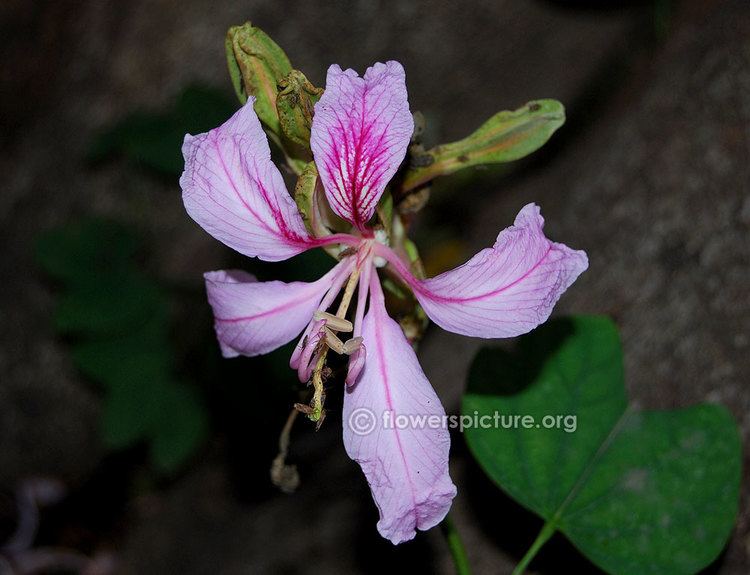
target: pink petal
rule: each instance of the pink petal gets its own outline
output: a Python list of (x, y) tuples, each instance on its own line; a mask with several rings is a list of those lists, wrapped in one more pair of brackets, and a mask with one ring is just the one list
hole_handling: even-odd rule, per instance
[[(369, 293), (369, 287), (372, 273), (376, 273), (371, 259), (368, 259), (364, 264), (359, 281), (358, 287), (357, 304), (355, 315), (352, 337), (358, 337), (362, 336), (362, 327), (365, 309)], [(365, 342), (361, 347), (351, 355), (348, 364), (347, 376), (345, 382), (347, 386), (351, 386), (356, 382), (364, 366), (367, 351)]]
[(417, 298), (429, 317), (443, 329), (464, 335), (487, 338), (513, 337), (528, 332), (547, 320), (555, 304), (563, 293), (588, 266), (586, 252), (573, 250), (562, 244), (549, 241), (542, 231), (544, 221), (536, 204), (529, 204), (520, 211), (513, 225), (500, 233), (493, 247), (481, 251), (464, 264), (453, 270), (423, 281), (416, 280), (401, 261), (394, 261), (395, 254), (383, 252), (383, 256), (393, 263), (413, 289)]
[[(363, 336), (368, 347), (368, 357), (359, 381), (345, 391), (343, 412), (345, 448), (349, 456), (361, 465), (381, 516), (377, 526), (381, 535), (395, 544), (414, 538), (416, 529), (427, 530), (441, 521), (448, 512), (456, 490), (449, 476), (448, 461), (450, 438), (444, 419), (445, 413), (438, 398), (421, 369), (414, 352), (396, 322), (387, 315), (377, 274), (373, 272), (371, 286), (372, 293), (370, 308), (364, 320)], [(434, 418), (433, 425), (409, 425), (403, 428), (388, 424), (384, 416), (387, 411), (394, 423), (398, 415)]]
[(379, 198), (404, 158), (413, 130), (413, 120), (409, 108), (403, 67), (397, 61), (378, 63), (367, 70), (362, 79), (351, 69), (344, 71), (337, 65), (332, 65), (328, 71), (325, 92), (315, 107), (311, 133), (311, 147), (329, 203), (336, 214), (361, 228), (372, 216)]
[(242, 254), (268, 261), (284, 260), (317, 244), (309, 235), (278, 170), (272, 162), (268, 142), (253, 108), (252, 99), (220, 127), (196, 136), (186, 135), (182, 149), (185, 160), (185, 169), (180, 179), (185, 207), (191, 217), (211, 235)]
[(298, 282), (287, 283), (279, 281), (259, 282), (250, 274), (237, 270), (216, 271), (204, 274), (209, 302), (215, 315), (215, 329), (224, 357), (234, 357), (238, 355), (253, 356), (268, 353), (294, 339), (308, 324), (321, 299), (331, 285), (340, 263), (318, 281), (312, 283)]

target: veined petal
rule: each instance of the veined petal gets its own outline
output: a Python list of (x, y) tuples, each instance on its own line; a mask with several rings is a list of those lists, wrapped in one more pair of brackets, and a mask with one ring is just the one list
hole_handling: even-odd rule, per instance
[(404, 158), (413, 130), (413, 119), (409, 109), (404, 70), (399, 62), (392, 61), (385, 63), (377, 63), (368, 69), (361, 79), (353, 69), (342, 71), (338, 65), (333, 65), (328, 69), (325, 92), (316, 105), (311, 131), (311, 147), (329, 203), (336, 214), (361, 228), (372, 216), (379, 198)]
[(185, 207), (191, 217), (211, 235), (242, 254), (268, 261), (284, 260), (318, 244), (309, 235), (278, 170), (272, 162), (268, 142), (253, 108), (253, 99), (251, 99), (223, 125), (208, 132), (196, 136), (186, 135), (182, 149), (185, 160), (185, 169), (180, 179)]
[(413, 289), (416, 297), (431, 320), (446, 330), (469, 336), (488, 338), (512, 337), (528, 332), (547, 320), (555, 304), (563, 293), (588, 266), (586, 252), (573, 250), (562, 244), (552, 242), (546, 238), (542, 230), (544, 222), (537, 205), (529, 204), (520, 211), (513, 225), (500, 232), (493, 247), (482, 250), (467, 262), (455, 269), (423, 281), (415, 279), (392, 252), (383, 254), (400, 272)]
[[(415, 354), (397, 323), (387, 316), (377, 274), (373, 272), (371, 284), (371, 304), (364, 321), (362, 334), (368, 347), (368, 357), (359, 380), (345, 391), (343, 412), (345, 448), (349, 456), (359, 463), (367, 479), (380, 514), (377, 528), (381, 535), (395, 544), (414, 538), (416, 529), (426, 530), (440, 522), (448, 512), (456, 490), (449, 476), (448, 461), (450, 438), (444, 419), (445, 413), (436, 394), (422, 371)], [(410, 418), (408, 425), (397, 425), (399, 416)]]
[(216, 332), (224, 357), (234, 357), (238, 355), (254, 356), (268, 353), (294, 339), (308, 324), (322, 297), (330, 287), (341, 263), (314, 283), (297, 282), (287, 283), (279, 281), (259, 282), (250, 274), (237, 270), (214, 271), (204, 274), (209, 302), (214, 312)]

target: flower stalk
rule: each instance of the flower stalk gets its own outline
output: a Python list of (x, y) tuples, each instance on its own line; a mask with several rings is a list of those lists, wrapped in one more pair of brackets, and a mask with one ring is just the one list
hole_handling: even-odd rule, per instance
[(457, 575), (471, 575), (471, 571), (466, 550), (462, 541), (459, 533), (449, 513), (440, 524), (441, 530), (447, 542), (456, 570)]

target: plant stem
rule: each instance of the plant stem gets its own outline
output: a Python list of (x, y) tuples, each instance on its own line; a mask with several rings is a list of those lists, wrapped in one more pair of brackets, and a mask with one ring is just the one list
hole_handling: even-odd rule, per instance
[(526, 569), (541, 548), (550, 538), (556, 532), (556, 523), (551, 521), (547, 521), (531, 546), (513, 571), (511, 575), (521, 575)]
[(466, 551), (459, 534), (449, 514), (441, 523), (441, 529), (448, 544), (456, 569), (457, 575), (471, 575), (470, 567)]
[(632, 404), (623, 413), (618, 421), (610, 432), (570, 491), (565, 499), (553, 515), (545, 524), (534, 542), (512, 573), (512, 575), (521, 575), (540, 549), (555, 532), (560, 520), (568, 506), (593, 471), (595, 465), (607, 450), (629, 418), (633, 411)]
[(298, 414), (297, 409), (292, 409), (282, 430), (279, 439), (279, 450), (278, 454), (271, 464), (270, 472), (272, 483), (278, 487), (285, 493), (293, 493), (297, 488), (299, 484), (299, 477), (295, 465), (287, 465), (286, 460), (289, 447), (291, 430)]

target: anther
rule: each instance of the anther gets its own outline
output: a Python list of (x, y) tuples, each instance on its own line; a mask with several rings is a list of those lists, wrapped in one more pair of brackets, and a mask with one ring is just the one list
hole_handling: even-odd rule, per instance
[(353, 337), (345, 342), (343, 345), (343, 353), (347, 355), (351, 355), (362, 347), (363, 341), (363, 337)]
[(332, 332), (327, 326), (325, 329), (325, 339), (326, 343), (330, 349), (339, 354), (343, 354), (345, 349), (345, 344), (337, 337), (333, 331)]
[(335, 332), (344, 332), (348, 333), (353, 331), (353, 326), (351, 322), (347, 320), (324, 311), (316, 311), (313, 315), (315, 321), (324, 321), (327, 328)]

